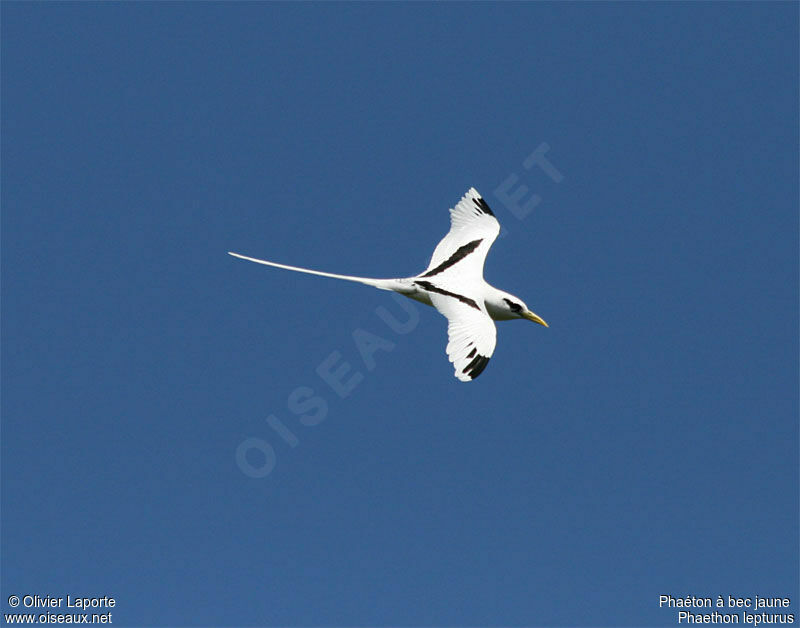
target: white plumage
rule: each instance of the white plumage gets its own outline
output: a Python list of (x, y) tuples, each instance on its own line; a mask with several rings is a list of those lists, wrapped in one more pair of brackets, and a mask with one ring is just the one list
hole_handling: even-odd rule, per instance
[(499, 223), (486, 202), (474, 188), (470, 189), (451, 211), (451, 229), (437, 246), (425, 271), (414, 277), (393, 279), (377, 279), (342, 275), (311, 270), (258, 259), (230, 252), (232, 256), (270, 266), (311, 274), (357, 282), (381, 289), (394, 291), (421, 302), (433, 306), (448, 319), (448, 335), (447, 354), (455, 369), (455, 376), (462, 381), (469, 381), (480, 375), (488, 363), (496, 347), (496, 330), (494, 321), (522, 318), (547, 326), (544, 320), (529, 310), (519, 298), (495, 288), (483, 279), (483, 266), (489, 250), (500, 231)]

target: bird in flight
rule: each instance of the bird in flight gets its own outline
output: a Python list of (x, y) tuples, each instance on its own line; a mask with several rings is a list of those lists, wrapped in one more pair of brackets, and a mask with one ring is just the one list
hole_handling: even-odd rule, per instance
[(526, 319), (548, 327), (547, 323), (528, 308), (522, 300), (487, 283), (483, 277), (483, 266), (490, 247), (499, 234), (500, 225), (489, 206), (474, 188), (470, 188), (457, 205), (450, 210), (451, 229), (435, 248), (428, 267), (421, 273), (413, 277), (390, 279), (378, 279), (341, 275), (291, 266), (245, 256), (237, 253), (229, 252), (234, 257), (278, 268), (361, 283), (380, 289), (393, 291), (437, 309), (448, 321), (448, 342), (446, 352), (455, 369), (455, 376), (462, 381), (470, 381), (480, 375), (486, 367), (496, 347), (496, 330), (494, 321), (518, 319)]

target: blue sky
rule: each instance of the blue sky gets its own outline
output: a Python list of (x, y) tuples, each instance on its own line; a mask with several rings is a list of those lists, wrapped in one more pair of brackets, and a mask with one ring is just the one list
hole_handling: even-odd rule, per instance
[[(658, 608), (658, 595), (788, 596), (798, 610), (798, 4), (772, 3), (415, 4), (2, 3), (2, 610), (9, 595), (114, 596), (116, 625), (675, 626), (675, 612)], [(520, 297), (551, 324), (549, 330), (520, 321), (499, 324), (497, 349), (487, 370), (470, 385), (456, 381), (445, 356), (446, 322), (435, 310), (364, 287), (256, 266), (228, 257), (226, 250), (344, 274), (390, 277), (419, 273), (448, 227), (448, 210), (471, 185), (482, 192), (507, 231), (488, 256), (486, 278)], [(349, 366), (356, 386), (343, 398), (316, 372), (323, 362)], [(353, 339), (358, 329), (379, 336), (382, 346), (366, 364)], [(540, 201), (521, 219), (502, 191)], [(524, 162), (538, 147), (562, 177)], [(392, 330), (379, 312), (409, 324)]]

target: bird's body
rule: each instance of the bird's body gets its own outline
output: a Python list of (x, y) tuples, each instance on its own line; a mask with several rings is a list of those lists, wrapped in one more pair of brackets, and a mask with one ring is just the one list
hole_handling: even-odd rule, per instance
[(405, 296), (434, 307), (449, 320), (447, 354), (454, 365), (456, 377), (463, 381), (470, 381), (479, 375), (487, 365), (496, 345), (496, 329), (493, 321), (523, 318), (548, 326), (539, 316), (530, 311), (520, 299), (490, 285), (483, 278), (484, 262), (490, 248), (500, 231), (499, 223), (489, 207), (477, 191), (472, 187), (451, 211), (451, 229), (437, 246), (425, 271), (413, 277), (390, 279), (376, 279), (335, 274), (280, 264), (232, 253), (235, 257), (274, 267), (365, 284), (379, 289), (395, 291)]

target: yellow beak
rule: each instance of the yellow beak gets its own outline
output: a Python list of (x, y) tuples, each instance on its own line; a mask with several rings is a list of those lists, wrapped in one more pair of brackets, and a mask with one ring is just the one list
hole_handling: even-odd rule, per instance
[(539, 324), (545, 327), (549, 327), (549, 325), (540, 317), (534, 313), (529, 311), (527, 311), (521, 314), (522, 317)]

